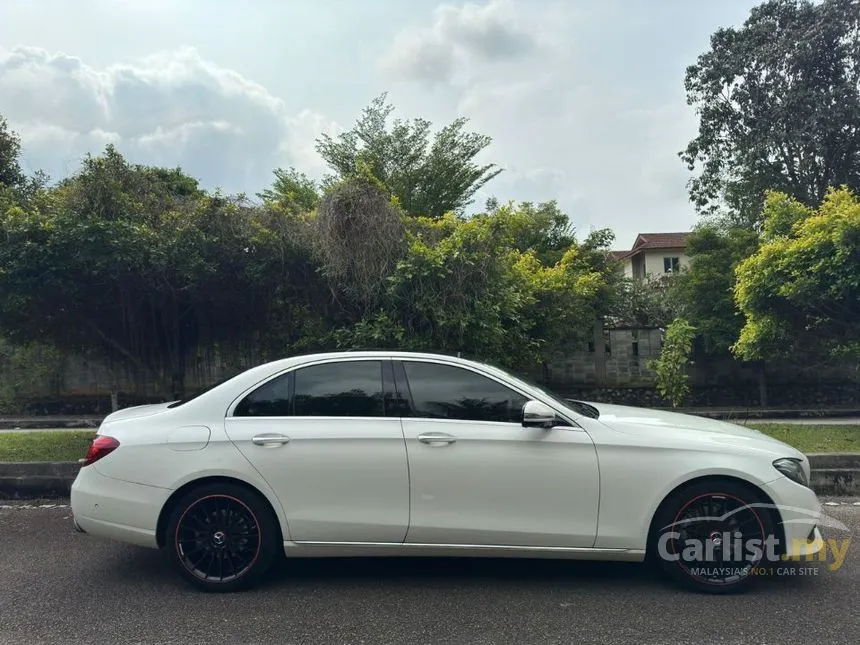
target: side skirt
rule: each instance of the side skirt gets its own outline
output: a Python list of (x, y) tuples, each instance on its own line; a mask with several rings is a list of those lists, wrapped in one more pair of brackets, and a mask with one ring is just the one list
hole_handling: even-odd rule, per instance
[(593, 560), (639, 562), (645, 559), (645, 550), (569, 547), (542, 547), (495, 545), (440, 544), (353, 542), (284, 541), (284, 549), (287, 557), (467, 557)]

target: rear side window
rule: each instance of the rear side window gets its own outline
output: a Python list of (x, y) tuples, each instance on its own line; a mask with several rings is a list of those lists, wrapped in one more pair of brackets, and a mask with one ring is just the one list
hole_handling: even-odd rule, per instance
[[(264, 384), (245, 397), (235, 408), (234, 416), (245, 417), (249, 416), (268, 417), (293, 416), (345, 416), (380, 417), (385, 416), (385, 398), (383, 394), (383, 361), (347, 361), (336, 363), (329, 363), (302, 368), (276, 378)], [(388, 376), (389, 392), (393, 390), (393, 377)], [(393, 406), (390, 392), (389, 407)]]
[(288, 416), (291, 414), (290, 385), (292, 374), (285, 374), (269, 381), (245, 397), (235, 408), (234, 416), (247, 417), (247, 416), (266, 417)]
[(527, 399), (513, 390), (491, 379), (466, 369), (453, 366), (422, 362), (403, 362), (413, 401), (416, 417), (482, 421), (509, 422), (521, 423), (522, 419), (522, 409)]
[(346, 416), (385, 417), (381, 361), (352, 361), (347, 362), (323, 364), (300, 369), (295, 372), (294, 409), (294, 416)]

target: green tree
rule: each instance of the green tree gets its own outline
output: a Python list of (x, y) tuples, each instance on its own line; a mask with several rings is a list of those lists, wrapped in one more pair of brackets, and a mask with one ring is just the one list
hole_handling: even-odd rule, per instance
[[(380, 275), (385, 286), (373, 310), (366, 310), (362, 316), (338, 327), (332, 338), (338, 347), (392, 347), (460, 353), (512, 367), (532, 367), (589, 338), (596, 318), (603, 315), (615, 269), (605, 262), (604, 235), (579, 244), (574, 239), (555, 264), (544, 264), (534, 250), (552, 247), (552, 229), (533, 207), (509, 204), (465, 220), (449, 214), (441, 218), (405, 218), (405, 246), (402, 257)], [(549, 239), (542, 241), (535, 235), (523, 250), (523, 231), (532, 235), (539, 230), (545, 231)]]
[(738, 339), (744, 319), (734, 300), (735, 268), (759, 247), (759, 235), (751, 229), (715, 224), (706, 224), (697, 228), (688, 240), (689, 268), (673, 278), (667, 299), (681, 310), (677, 312), (695, 326), (702, 350), (711, 355), (730, 355), (731, 348)]
[(770, 193), (766, 199), (763, 241), (757, 252), (738, 266), (735, 298), (746, 320), (734, 349), (738, 356), (746, 360), (813, 350), (860, 356), (860, 200), (847, 189), (830, 190), (818, 210), (810, 209), (784, 193)]
[(615, 289), (608, 319), (613, 325), (649, 328), (663, 328), (668, 326), (675, 318), (679, 317), (684, 309), (683, 303), (676, 295), (675, 286), (681, 275), (673, 275), (651, 280), (629, 279), (620, 279)]
[(441, 218), (446, 212), (463, 213), (477, 191), (501, 171), (493, 164), (479, 164), (474, 160), (492, 141), (490, 137), (466, 131), (467, 119), (460, 117), (431, 136), (431, 123), (425, 119), (403, 120), (390, 118), (394, 108), (386, 102), (388, 96), (384, 93), (365, 108), (352, 129), (335, 137), (325, 134), (317, 140), (316, 149), (335, 173), (329, 184), (362, 173), (362, 167), (379, 180), (398, 201), (408, 215)]
[(239, 343), (265, 332), (277, 308), (279, 335), (288, 340), (292, 327), (288, 303), (295, 293), (309, 290), (293, 286), (307, 276), (292, 263), (291, 240), (296, 238), (294, 227), (272, 212), (253, 208), (241, 200), (202, 193), (194, 180), (178, 171), (131, 165), (111, 146), (103, 156), (86, 158), (80, 171), (62, 183), (36, 206), (7, 208), (0, 222), (0, 326), (18, 343), (45, 339), (65, 351), (96, 354), (158, 381), (166, 395), (182, 397), (188, 365), (200, 345)]
[(9, 129), (6, 119), (0, 115), (0, 191), (4, 188), (18, 188), (24, 185), (26, 178), (20, 166), (19, 159), (21, 147), (19, 136), (13, 131)]
[(657, 378), (657, 389), (664, 398), (670, 401), (673, 407), (679, 407), (690, 392), (687, 369), (691, 361), (692, 345), (695, 334), (695, 329), (689, 322), (682, 318), (678, 318), (669, 325), (665, 332), (664, 342), (658, 359), (649, 362), (649, 368), (655, 369)]
[(810, 206), (818, 206), (830, 185), (860, 186), (860, 0), (824, 0), (818, 4), (805, 0), (770, 0), (753, 9), (741, 28), (724, 28), (711, 35), (711, 48), (687, 69), (685, 81), (688, 103), (695, 107), (699, 120), (699, 133), (679, 156), (695, 174), (689, 185), (691, 199), (702, 213), (713, 213), (725, 207), (734, 221), (746, 227), (759, 222), (766, 190), (779, 190)]
[(286, 210), (291, 213), (306, 213), (314, 210), (320, 206), (320, 192), (316, 182), (303, 173), (293, 168), (284, 169), (278, 168), (274, 172), (275, 179), (271, 187), (260, 193), (259, 197), (269, 203)]
[[(509, 205), (510, 208), (515, 208), (519, 215), (520, 227), (516, 234), (515, 248), (523, 252), (532, 252), (544, 266), (552, 266), (561, 260), (567, 250), (576, 244), (575, 232), (567, 216), (559, 207), (556, 200), (540, 203), (524, 202)], [(601, 240), (597, 246), (606, 246), (609, 242)], [(595, 240), (599, 233), (595, 233)]]

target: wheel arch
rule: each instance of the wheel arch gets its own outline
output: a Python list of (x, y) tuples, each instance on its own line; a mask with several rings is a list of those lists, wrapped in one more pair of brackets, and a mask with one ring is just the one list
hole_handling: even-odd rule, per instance
[(220, 483), (224, 483), (239, 486), (256, 495), (261, 499), (272, 514), (279, 533), (279, 543), (283, 543), (284, 528), (280, 516), (272, 502), (265, 493), (253, 485), (239, 478), (223, 475), (210, 475), (189, 481), (178, 488), (170, 495), (163, 505), (159, 514), (156, 527), (156, 540), (159, 548), (163, 548), (166, 544), (166, 529), (172, 512), (183, 495), (197, 487)]
[(770, 513), (780, 546), (785, 546), (785, 534), (781, 516), (772, 498), (758, 485), (748, 480), (732, 475), (715, 474), (699, 476), (682, 482), (677, 485), (665, 495), (654, 511), (649, 523), (646, 546), (647, 557), (653, 556), (653, 551), (657, 520), (661, 512), (669, 501), (681, 491), (691, 486), (707, 482), (729, 482), (746, 488), (752, 491), (771, 507), (766, 510)]

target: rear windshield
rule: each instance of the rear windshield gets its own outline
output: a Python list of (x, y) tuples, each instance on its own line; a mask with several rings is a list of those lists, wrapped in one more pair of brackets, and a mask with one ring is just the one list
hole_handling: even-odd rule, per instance
[(181, 406), (195, 399), (234, 378), (238, 374), (233, 374), (228, 377), (224, 378), (209, 386), (199, 390), (191, 396), (173, 402), (168, 405), (168, 408), (173, 408)]

